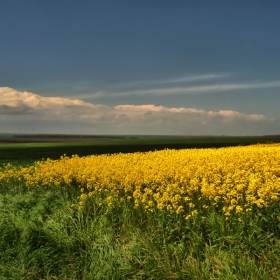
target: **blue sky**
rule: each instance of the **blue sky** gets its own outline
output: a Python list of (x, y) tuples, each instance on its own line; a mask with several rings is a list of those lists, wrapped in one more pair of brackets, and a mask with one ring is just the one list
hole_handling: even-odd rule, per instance
[[(259, 1), (176, 1), (172, 0), (132, 1), (87, 1), (61, 0), (57, 1), (11, 0), (0, 2), (0, 132), (16, 132), (20, 129), (25, 132), (41, 132), (129, 134), (214, 134), (247, 135), (280, 134), (280, 35), (280, 2), (275, 0)], [(77, 105), (73, 100), (84, 101)]]

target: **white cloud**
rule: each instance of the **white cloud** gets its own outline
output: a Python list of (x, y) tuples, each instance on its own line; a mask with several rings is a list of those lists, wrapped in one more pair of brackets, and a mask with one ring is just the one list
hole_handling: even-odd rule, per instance
[(231, 74), (227, 73), (220, 74), (210, 73), (209, 74), (195, 75), (186, 75), (181, 77), (157, 80), (150, 80), (138, 81), (123, 83), (118, 84), (117, 86), (132, 86), (145, 85), (160, 84), (164, 84), (183, 83), (187, 83), (197, 81), (203, 81), (208, 80), (219, 79), (231, 76)]
[(158, 81), (159, 84), (179, 83), (185, 83), (197, 81), (201, 81), (208, 80), (224, 78), (230, 76), (230, 74), (226, 73), (224, 74), (213, 74), (195, 75), (189, 75), (177, 78)]
[(104, 98), (109, 97), (114, 98), (132, 96), (166, 96), (170, 95), (171, 96), (181, 94), (191, 94), (208, 93), (228, 91), (235, 90), (258, 89), (265, 88), (280, 88), (280, 81), (271, 81), (269, 82), (255, 82), (249, 83), (227, 84), (221, 84), (201, 86), (179, 87), (169, 87), (149, 89), (137, 90), (126, 91), (120, 92), (116, 92), (102, 91), (82, 96), (85, 98), (89, 97), (97, 99), (100, 98)]
[(39, 95), (27, 92), (21, 92), (3, 86), (0, 90), (0, 121), (8, 121), (11, 126), (13, 122), (29, 122), (30, 124), (42, 121), (57, 125), (61, 124), (63, 130), (64, 124), (79, 123), (81, 127), (84, 125), (94, 124), (103, 126), (103, 130), (107, 127), (108, 133), (118, 131), (120, 127), (125, 134), (138, 132), (143, 134), (152, 132), (164, 134), (181, 134), (192, 131), (197, 134), (202, 133), (211, 134), (211, 131), (219, 131), (222, 135), (225, 130), (231, 131), (234, 128), (261, 125), (265, 125), (277, 121), (273, 118), (269, 118), (260, 114), (246, 114), (231, 110), (209, 111), (201, 110), (193, 108), (169, 108), (161, 106), (156, 106), (152, 104), (144, 105), (120, 105), (113, 107), (88, 103), (81, 100), (56, 97), (43, 97)]

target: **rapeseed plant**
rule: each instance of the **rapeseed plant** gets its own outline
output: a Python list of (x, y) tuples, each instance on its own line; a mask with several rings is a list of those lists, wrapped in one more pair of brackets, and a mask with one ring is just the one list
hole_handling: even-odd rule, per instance
[(58, 160), (36, 161), (33, 166), (16, 168), (8, 164), (0, 172), (0, 181), (17, 182), (21, 181), (28, 187), (50, 186), (57, 187), (67, 187), (74, 184), (81, 190), (78, 199), (78, 209), (82, 211), (84, 206), (98, 195), (100, 199), (99, 203), (104, 203), (105, 198), (109, 212), (114, 206), (114, 200), (120, 203), (131, 202), (136, 210), (142, 205), (145, 211), (165, 211), (176, 214), (184, 213), (186, 219), (199, 215), (206, 211), (211, 206), (216, 208), (227, 217), (234, 215), (241, 216), (245, 213), (268, 206), (271, 203), (280, 199), (280, 144), (274, 144), (245, 146), (215, 149), (200, 149), (168, 150), (142, 153), (105, 155), (81, 157), (75, 155), (71, 157), (63, 156)]

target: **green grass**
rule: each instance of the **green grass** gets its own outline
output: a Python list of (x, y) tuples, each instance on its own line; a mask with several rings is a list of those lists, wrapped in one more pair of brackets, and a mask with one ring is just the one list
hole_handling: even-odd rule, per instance
[[(249, 216), (245, 224), (240, 224), (233, 217), (229, 223), (214, 209), (210, 209), (204, 220), (199, 218), (187, 221), (180, 216), (173, 216), (159, 212), (147, 213), (143, 210), (135, 210), (128, 205), (117, 207), (107, 214), (105, 206), (92, 202), (85, 212), (78, 212), (70, 206), (76, 203), (77, 189), (73, 186), (68, 189), (54, 189), (42, 188), (28, 189), (21, 185), (2, 185), (0, 189), (0, 279), (158, 279), (249, 279), (280, 279), (280, 258), (279, 225), (275, 228), (263, 219), (256, 215)], [(272, 212), (268, 209), (264, 215), (269, 216)]]

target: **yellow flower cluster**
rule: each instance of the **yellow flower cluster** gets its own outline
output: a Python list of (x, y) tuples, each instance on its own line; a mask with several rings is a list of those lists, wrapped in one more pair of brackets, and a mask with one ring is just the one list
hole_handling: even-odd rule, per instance
[(66, 187), (70, 185), (80, 186), (81, 193), (79, 197), (80, 209), (92, 198), (100, 197), (100, 203), (106, 203), (109, 208), (113, 206), (115, 201), (132, 203), (134, 208), (143, 207), (147, 211), (164, 210), (174, 213), (185, 215), (186, 219), (197, 215), (202, 208), (206, 211), (208, 207), (219, 207), (226, 217), (235, 214), (239, 215), (248, 212), (257, 207), (262, 208), (272, 202), (280, 200), (280, 144), (268, 144), (264, 145), (243, 146), (217, 149), (201, 149), (167, 150), (143, 153), (105, 155), (81, 157), (76, 156), (68, 157), (64, 155), (58, 160), (50, 160), (35, 162), (34, 166), (17, 169), (8, 166), (0, 172), (0, 181), (23, 181), (28, 187), (47, 186)]

